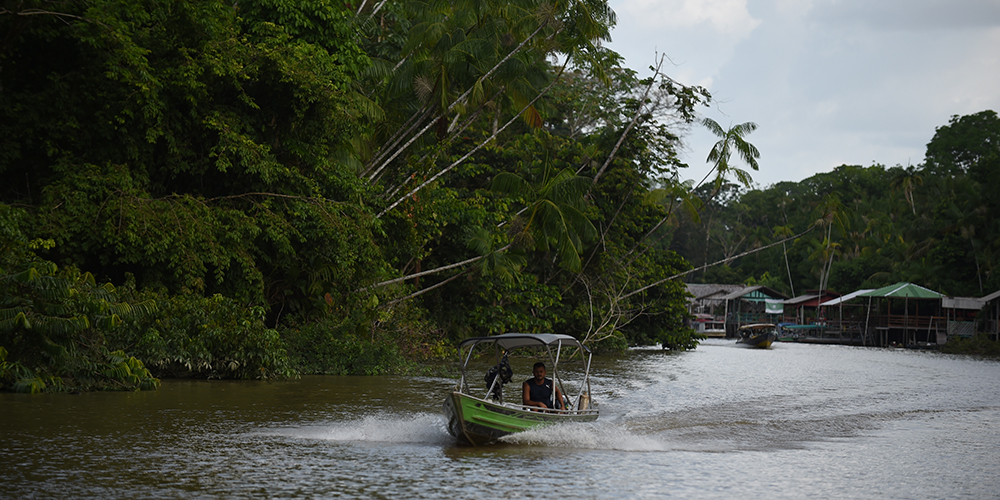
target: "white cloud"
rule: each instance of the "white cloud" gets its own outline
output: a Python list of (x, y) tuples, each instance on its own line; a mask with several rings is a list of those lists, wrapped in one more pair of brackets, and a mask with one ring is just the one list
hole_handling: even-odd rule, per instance
[(635, 23), (647, 28), (653, 27), (664, 28), (694, 28), (706, 25), (712, 28), (716, 34), (735, 39), (744, 39), (761, 23), (748, 13), (746, 0), (624, 0), (613, 4), (620, 17), (624, 15), (629, 16), (629, 23)]
[(875, 30), (900, 30), (925, 32), (929, 30), (948, 29), (972, 29), (993, 26), (1000, 17), (1000, 2), (993, 0), (857, 0), (813, 0), (810, 18), (818, 22), (830, 24), (848, 24), (868, 27)]
[[(970, 47), (964, 58), (957, 61), (952, 71), (956, 74), (979, 74), (980, 78), (971, 78), (954, 81), (953, 93), (950, 97), (950, 101), (953, 105), (968, 109), (985, 109), (990, 106), (997, 106), (997, 94), (1000, 87), (1000, 27), (989, 30), (976, 40), (974, 45)], [(993, 109), (999, 113), (1000, 109)]]
[[(753, 178), (764, 186), (785, 180), (797, 181), (843, 164), (918, 164), (936, 127), (947, 124), (949, 117), (1000, 108), (1000, 1), (996, 0), (767, 0), (694, 2), (682, 0), (611, 0), (620, 20), (610, 47), (624, 55), (629, 66), (642, 72), (655, 60), (654, 50), (669, 55), (677, 65), (665, 71), (683, 83), (709, 87), (716, 102), (703, 112), (725, 126), (750, 121), (761, 125), (748, 139), (762, 151), (761, 169)], [(687, 178), (699, 180), (707, 170), (704, 158), (716, 138), (698, 126), (690, 133)]]

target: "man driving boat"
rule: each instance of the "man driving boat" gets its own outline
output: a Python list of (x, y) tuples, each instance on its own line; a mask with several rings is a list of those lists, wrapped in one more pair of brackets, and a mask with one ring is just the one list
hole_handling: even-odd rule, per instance
[[(548, 409), (557, 408), (562, 409), (562, 405), (563, 397), (559, 388), (555, 386), (552, 380), (545, 378), (546, 370), (544, 363), (538, 362), (533, 365), (533, 378), (527, 380), (523, 383), (522, 398), (522, 404), (526, 406), (530, 406)], [(553, 392), (556, 397), (555, 403), (553, 405)]]

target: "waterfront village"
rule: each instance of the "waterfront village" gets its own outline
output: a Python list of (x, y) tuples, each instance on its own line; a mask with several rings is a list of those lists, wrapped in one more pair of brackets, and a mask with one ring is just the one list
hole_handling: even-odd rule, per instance
[(1000, 315), (1000, 291), (981, 297), (951, 297), (913, 283), (901, 282), (883, 288), (858, 290), (844, 295), (827, 290), (811, 290), (802, 295), (789, 297), (769, 287), (719, 284), (686, 284), (690, 296), (687, 308), (693, 317), (690, 326), (707, 337), (735, 338), (741, 326), (758, 323), (772, 323), (777, 325), (778, 341), (786, 341), (884, 347), (936, 348), (955, 338), (970, 338), (977, 333), (983, 333), (993, 340), (997, 339)]

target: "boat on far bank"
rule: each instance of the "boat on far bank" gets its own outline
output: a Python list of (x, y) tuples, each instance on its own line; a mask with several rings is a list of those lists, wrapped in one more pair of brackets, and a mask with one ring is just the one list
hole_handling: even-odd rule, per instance
[(698, 313), (695, 317), (691, 324), (696, 333), (703, 335), (708, 338), (724, 338), (726, 333), (724, 320), (715, 318), (714, 315)]
[[(546, 425), (569, 422), (589, 422), (598, 419), (599, 411), (590, 401), (589, 371), (592, 353), (574, 337), (562, 334), (533, 334), (510, 333), (496, 336), (468, 338), (458, 345), (460, 355), (464, 355), (459, 383), (447, 396), (444, 403), (444, 412), (448, 420), (448, 431), (463, 444), (480, 445), (493, 443), (503, 436)], [(512, 350), (533, 349), (544, 352), (551, 368), (552, 381), (563, 396), (560, 410), (521, 405), (521, 387), (519, 383), (514, 401), (504, 401), (503, 385), (511, 381), (514, 376), (507, 357)], [(585, 362), (583, 375), (575, 398), (571, 399), (560, 378), (559, 359), (564, 348), (570, 348), (579, 353)], [(469, 385), (468, 368), (474, 352), (480, 346), (494, 349), (494, 360), (485, 373), (486, 391), (482, 396), (474, 395)]]
[(768, 349), (777, 338), (776, 325), (771, 323), (759, 323), (740, 326), (738, 333), (737, 344), (742, 344), (748, 347)]
[(826, 325), (811, 324), (803, 325), (792, 323), (778, 323), (776, 328), (777, 336), (776, 340), (780, 342), (801, 342), (807, 339), (817, 338), (821, 337)]

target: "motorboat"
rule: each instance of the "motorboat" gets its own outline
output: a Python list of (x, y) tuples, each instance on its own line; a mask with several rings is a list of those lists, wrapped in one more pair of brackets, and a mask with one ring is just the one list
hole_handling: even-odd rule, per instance
[[(458, 350), (463, 360), (460, 367), (460, 380), (444, 400), (444, 412), (448, 420), (448, 431), (463, 444), (479, 445), (490, 444), (507, 435), (548, 425), (572, 422), (591, 422), (598, 418), (599, 410), (590, 400), (589, 374), (592, 352), (571, 335), (547, 333), (536, 334), (522, 333), (508, 333), (494, 336), (469, 338), (459, 343)], [(516, 396), (504, 398), (503, 385), (512, 381), (513, 373), (509, 360), (510, 355), (531, 354), (531, 350), (536, 357), (542, 354), (552, 370), (547, 373), (563, 397), (559, 408), (545, 409), (522, 404), (522, 387), (517, 383)], [(578, 353), (583, 365), (582, 379), (577, 381), (575, 398), (570, 398), (559, 372), (560, 357), (564, 354), (574, 359)], [(477, 377), (472, 376), (470, 362), (478, 366), (483, 366), (481, 356), (488, 353), (489, 365), (483, 378), (485, 391), (477, 394), (472, 386)]]
[(759, 323), (757, 324), (750, 324), (741, 326), (738, 330), (738, 337), (736, 343), (750, 347), (768, 349), (777, 338), (776, 325), (771, 323)]

